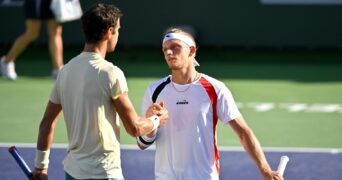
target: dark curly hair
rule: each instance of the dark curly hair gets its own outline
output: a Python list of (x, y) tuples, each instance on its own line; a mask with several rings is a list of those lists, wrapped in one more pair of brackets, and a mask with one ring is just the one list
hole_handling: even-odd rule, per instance
[(98, 3), (94, 5), (91, 8), (84, 12), (84, 13), (81, 18), (82, 22), (82, 26), (85, 38), (86, 43), (95, 43), (99, 42), (102, 38), (105, 32), (111, 27), (115, 27), (117, 24), (119, 18), (123, 16), (123, 13), (115, 6), (111, 4)]

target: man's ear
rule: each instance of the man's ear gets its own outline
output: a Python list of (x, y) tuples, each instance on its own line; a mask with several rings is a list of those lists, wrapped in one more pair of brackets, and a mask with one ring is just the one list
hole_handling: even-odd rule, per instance
[(106, 39), (110, 39), (111, 35), (112, 36), (114, 29), (112, 28), (108, 28), (104, 33), (104, 38)]
[(195, 46), (190, 46), (190, 52), (189, 56), (195, 56), (196, 54), (196, 52), (197, 50)]

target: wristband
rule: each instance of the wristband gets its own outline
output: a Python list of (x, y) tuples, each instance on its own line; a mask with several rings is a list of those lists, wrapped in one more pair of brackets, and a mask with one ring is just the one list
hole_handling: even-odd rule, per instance
[(49, 162), (49, 158), (50, 150), (42, 151), (41, 151), (37, 149), (36, 152), (35, 163), (35, 167), (41, 169), (47, 169), (48, 167)]
[(153, 127), (151, 131), (152, 131), (156, 130), (159, 126), (160, 122), (160, 118), (156, 115), (154, 115), (148, 118), (149, 119), (152, 121), (153, 125)]
[(137, 141), (139, 145), (140, 145), (146, 148), (153, 144), (156, 138), (156, 132), (152, 137), (148, 137), (147, 135), (140, 136), (136, 138)]

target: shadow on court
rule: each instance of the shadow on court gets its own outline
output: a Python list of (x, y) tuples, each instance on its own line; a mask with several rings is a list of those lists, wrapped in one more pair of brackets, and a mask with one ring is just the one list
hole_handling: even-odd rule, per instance
[[(285, 171), (284, 179), (293, 180), (339, 180), (342, 176), (342, 153), (304, 152), (266, 152), (266, 156), (272, 168), (276, 169), (281, 155), (285, 154), (289, 156), (290, 160)], [(258, 172), (258, 171), (249, 157), (244, 151), (220, 151), (221, 176), (220, 177), (221, 180), (255, 180), (262, 179)], [(122, 166), (124, 174), (126, 180), (154, 180), (154, 150), (146, 150), (144, 151), (132, 149), (122, 149)], [(0, 147), (0, 160), (1, 164), (0, 169), (0, 180), (26, 179), (22, 171), (8, 152), (6, 147)], [(64, 175), (62, 161), (65, 155), (65, 150), (60, 148), (56, 148), (51, 150), (50, 160), (49, 177), (50, 180), (64, 180)], [(35, 152), (34, 148), (30, 148), (18, 147), (18, 151), (27, 162), (30, 167), (33, 167), (34, 157)]]

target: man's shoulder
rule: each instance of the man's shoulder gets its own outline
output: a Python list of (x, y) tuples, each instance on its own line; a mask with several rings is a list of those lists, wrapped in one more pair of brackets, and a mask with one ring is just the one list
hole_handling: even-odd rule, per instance
[(158, 85), (164, 82), (169, 81), (167, 80), (171, 78), (171, 75), (169, 75), (167, 76), (162, 78), (158, 80), (157, 80), (150, 84), (150, 86), (157, 85)]
[(123, 72), (119, 67), (115, 65), (111, 62), (106, 60), (102, 60), (104, 61), (101, 61), (101, 66), (100, 71), (102, 71), (106, 72), (110, 74), (123, 74)]
[(154, 89), (158, 87), (159, 86), (164, 83), (165, 85), (169, 83), (171, 79), (171, 75), (169, 75), (165, 77), (155, 81), (151, 83), (148, 87), (152, 89)]
[(204, 79), (212, 84), (219, 85), (223, 84), (224, 83), (220, 80), (209, 75), (205, 74), (202, 73), (202, 78), (204, 78)]

